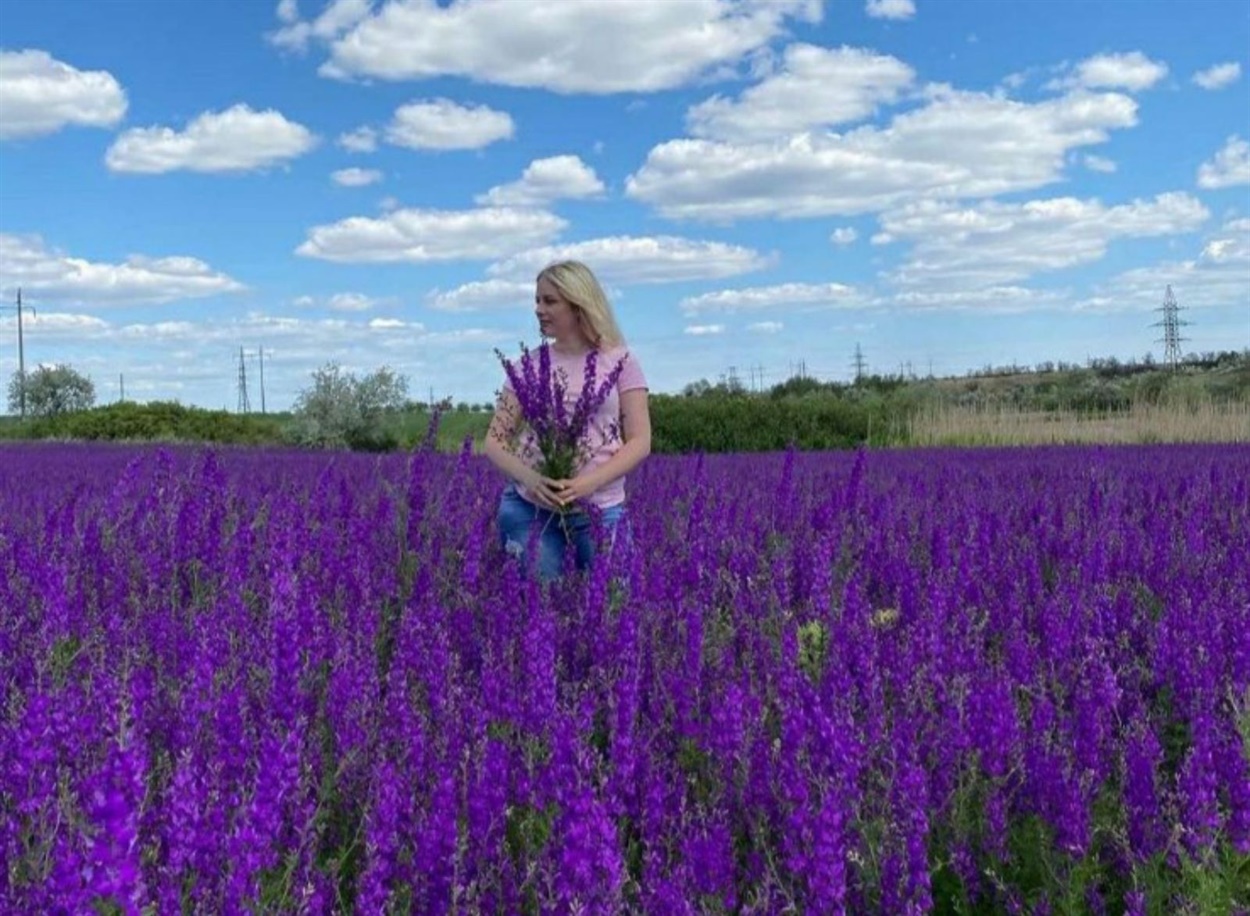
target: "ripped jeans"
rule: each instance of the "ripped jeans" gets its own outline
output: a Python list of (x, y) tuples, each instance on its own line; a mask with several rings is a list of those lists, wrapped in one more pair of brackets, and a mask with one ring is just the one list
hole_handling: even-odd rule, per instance
[[(585, 511), (574, 512), (562, 518), (557, 514), (533, 504), (521, 496), (511, 483), (504, 490), (500, 500), (497, 516), (501, 544), (507, 553), (527, 563), (526, 551), (530, 542), (531, 532), (536, 525), (540, 529), (537, 538), (537, 572), (542, 581), (549, 581), (563, 574), (565, 551), (571, 545), (574, 549), (577, 570), (588, 569), (596, 552), (590, 515)], [(600, 510), (607, 550), (612, 550), (622, 537), (628, 537), (626, 513), (623, 504)]]

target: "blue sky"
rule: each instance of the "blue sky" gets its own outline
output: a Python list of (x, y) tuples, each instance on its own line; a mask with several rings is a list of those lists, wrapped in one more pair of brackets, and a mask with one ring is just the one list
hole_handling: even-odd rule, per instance
[[(655, 392), (736, 373), (746, 385), (778, 383), (802, 366), (820, 379), (849, 379), (857, 345), (871, 371), (957, 374), (986, 365), (1162, 354), (1157, 310), (1169, 283), (1183, 308), (1187, 352), (1246, 348), (1250, 333), (1250, 4), (1231, 0), (584, 0), (4, 0), (0, 13), (0, 294), (9, 305), (23, 288), (27, 364), (69, 363), (94, 378), (99, 401), (159, 399), (234, 409), (239, 348), (244, 348), (253, 410), (259, 408), (258, 350), (263, 349), (267, 408), (287, 408), (316, 368), (332, 361), (361, 374), (387, 364), (408, 378), (412, 396), (491, 401), (501, 381), (493, 349), (536, 342), (531, 280), (553, 257), (581, 257), (600, 273)], [(15, 313), (0, 310), (0, 376), (16, 369)]]

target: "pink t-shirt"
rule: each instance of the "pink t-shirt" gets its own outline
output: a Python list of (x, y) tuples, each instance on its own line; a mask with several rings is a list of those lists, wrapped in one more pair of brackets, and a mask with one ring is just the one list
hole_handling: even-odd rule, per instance
[[(620, 406), (620, 393), (635, 389), (646, 389), (647, 383), (637, 357), (624, 346), (602, 350), (597, 354), (595, 384), (596, 388), (607, 378), (620, 360), (625, 361), (616, 385), (590, 420), (587, 429), (587, 458), (579, 468), (579, 473), (605, 464), (622, 447), (624, 434)], [(588, 354), (568, 355), (550, 349), (553, 376), (562, 371), (566, 382), (565, 400), (570, 413), (582, 391)], [(619, 477), (591, 495), (588, 500), (602, 509), (623, 503), (625, 499), (625, 477)], [(531, 467), (537, 466), (540, 456), (533, 433), (527, 429), (521, 434), (518, 455)], [(518, 492), (526, 499), (532, 498), (529, 490), (518, 485)], [(512, 386), (505, 373), (504, 389), (511, 392)]]

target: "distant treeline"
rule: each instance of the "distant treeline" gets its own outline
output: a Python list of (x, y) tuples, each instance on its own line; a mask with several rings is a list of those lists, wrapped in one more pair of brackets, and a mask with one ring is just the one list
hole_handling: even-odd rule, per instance
[[(749, 392), (740, 384), (693, 382), (679, 394), (653, 394), (650, 399), (655, 453), (671, 453), (780, 450), (792, 445), (808, 450), (910, 444), (915, 416), (951, 409), (985, 409), (1059, 413), (1069, 416), (1117, 415), (1145, 405), (1190, 408), (1213, 404), (1250, 403), (1250, 351), (1203, 355), (1174, 370), (1146, 361), (1091, 360), (1090, 365), (985, 371), (960, 378), (910, 378), (904, 375), (865, 375), (854, 383), (828, 382), (798, 375), (762, 392)], [(240, 414), (189, 407), (170, 402), (140, 404), (126, 402), (20, 423), (9, 417), (0, 425), (0, 438), (114, 441), (156, 441), (283, 445), (302, 444), (293, 434), (302, 419), (296, 414)], [(431, 414), (427, 406), (409, 402), (402, 409), (385, 409), (347, 438), (346, 447), (370, 452), (418, 447), (428, 436)], [(488, 405), (440, 404), (435, 440), (440, 450), (460, 449), (466, 441), (480, 448), (490, 417)]]

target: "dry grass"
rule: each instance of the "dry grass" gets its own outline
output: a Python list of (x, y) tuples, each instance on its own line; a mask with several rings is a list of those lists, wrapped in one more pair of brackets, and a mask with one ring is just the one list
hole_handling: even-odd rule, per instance
[(998, 446), (1060, 444), (1175, 443), (1198, 442), (1250, 442), (1250, 402), (1163, 405), (1136, 404), (1130, 410), (1116, 413), (1082, 414), (1071, 412), (1024, 411), (1005, 407), (967, 407), (945, 406), (923, 410), (910, 420), (907, 432), (908, 444), (916, 446), (944, 446), (961, 445)]

